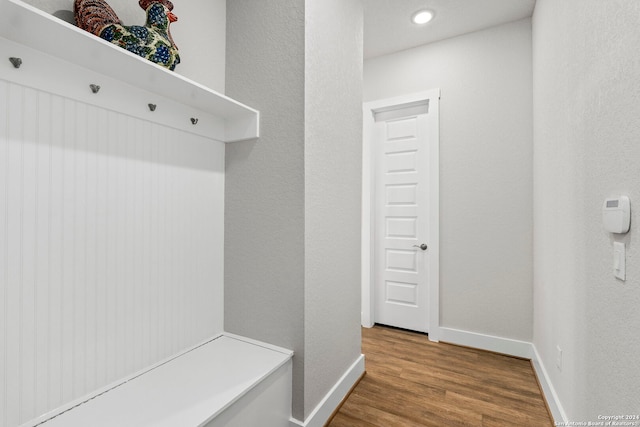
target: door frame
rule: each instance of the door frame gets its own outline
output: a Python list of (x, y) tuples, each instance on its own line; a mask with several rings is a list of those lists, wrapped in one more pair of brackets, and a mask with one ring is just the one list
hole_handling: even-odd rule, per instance
[(439, 275), (439, 123), (439, 110), (440, 88), (363, 103), (363, 157), (362, 206), (362, 252), (361, 256), (362, 268), (362, 299), (361, 324), (365, 327), (372, 327), (375, 323), (375, 273), (374, 269), (375, 219), (374, 194), (375, 160), (372, 142), (375, 124), (374, 113), (398, 109), (412, 104), (428, 102), (428, 111), (429, 155), (430, 162), (429, 181), (430, 206), (429, 223), (431, 234), (429, 245), (430, 258), (429, 273), (429, 329), (428, 336), (431, 341), (438, 341), (440, 336), (439, 309), (440, 304), (439, 293), (440, 286)]

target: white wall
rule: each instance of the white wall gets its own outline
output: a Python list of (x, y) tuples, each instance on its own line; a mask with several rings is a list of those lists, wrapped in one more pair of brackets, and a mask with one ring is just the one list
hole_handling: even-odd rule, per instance
[[(640, 414), (640, 365), (637, 358), (640, 353), (640, 253), (636, 240), (640, 227), (640, 216), (637, 202), (640, 198), (640, 171), (637, 161), (640, 157), (640, 65), (637, 48), (640, 44), (640, 4), (635, 1), (615, 1), (605, 6), (594, 0), (573, 0), (562, 2), (538, 0), (533, 18), (534, 122), (534, 261), (534, 342), (570, 421), (598, 421), (598, 415)], [(625, 193), (632, 201), (631, 231), (625, 236), (614, 236), (602, 230), (601, 207), (605, 197)], [(616, 240), (627, 244), (627, 281), (622, 282), (614, 278), (612, 271), (612, 244)], [(556, 345), (563, 350), (562, 370), (556, 368)]]
[[(225, 66), (224, 62), (226, 43), (226, 0), (191, 0), (187, 2), (174, 1), (174, 12), (179, 20), (171, 25), (171, 34), (180, 52), (181, 62), (176, 68), (175, 72), (191, 79), (221, 93), (224, 93), (225, 79)], [(118, 15), (125, 25), (144, 25), (145, 19), (145, 14), (136, 0), (106, 0)], [(62, 18), (72, 15), (74, 0), (23, 0), (25, 2)], [(60, 11), (68, 12), (61, 15)]]
[(197, 0), (181, 1), (174, 1), (174, 13), (178, 16), (179, 20), (171, 25), (172, 36), (180, 52), (181, 62), (176, 68), (177, 73), (206, 86), (220, 93), (224, 93), (225, 89), (226, 22), (226, 0)]
[(441, 89), (440, 118), (440, 242), (440, 297), (441, 326), (525, 341), (532, 340), (532, 89), (531, 62), (531, 24), (527, 19), (366, 61), (364, 65), (364, 102), (437, 88)]

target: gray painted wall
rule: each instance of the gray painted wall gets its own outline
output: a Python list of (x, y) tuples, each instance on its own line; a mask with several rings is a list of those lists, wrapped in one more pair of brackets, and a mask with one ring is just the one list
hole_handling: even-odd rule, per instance
[[(533, 18), (534, 120), (534, 260), (534, 342), (570, 422), (599, 421), (597, 415), (640, 414), (640, 366), (638, 359), (640, 348), (640, 250), (636, 236), (640, 231), (640, 167), (640, 89), (638, 51), (640, 44), (640, 2), (626, 0), (611, 2), (606, 5), (594, 0), (572, 0), (566, 1), (538, 0)], [(631, 231), (626, 235), (618, 236), (605, 232), (602, 225), (601, 209), (604, 198), (620, 194), (628, 194), (632, 203)], [(624, 241), (627, 246), (627, 281), (622, 282), (614, 278), (612, 269), (613, 241)], [(556, 345), (563, 350), (562, 370), (556, 367)]]
[(362, 163), (362, 36), (363, 16), (361, 0), (306, 0), (305, 98), (305, 417), (318, 404), (361, 353), (360, 304), (360, 250)]
[(371, 101), (436, 88), (441, 88), (440, 115), (440, 263), (440, 326), (530, 342), (532, 338), (532, 109), (531, 24), (527, 19), (366, 61), (364, 67), (364, 101)]
[(261, 137), (256, 141), (229, 144), (226, 149), (225, 226), (225, 330), (293, 349), (293, 417), (302, 418), (304, 410), (304, 336), (305, 224), (304, 195), (305, 185), (304, 162), (304, 3), (297, 0), (271, 0), (265, 1), (233, 0), (227, 2), (227, 21), (226, 94), (261, 111)]
[(294, 372), (293, 417), (303, 421), (360, 354), (360, 257), (361, 115), (362, 1), (290, 0), (272, 0), (266, 1), (234, 0), (227, 3), (227, 95), (261, 110), (261, 138), (257, 141), (227, 145), (226, 159), (225, 268), (225, 328), (229, 331), (294, 349)]

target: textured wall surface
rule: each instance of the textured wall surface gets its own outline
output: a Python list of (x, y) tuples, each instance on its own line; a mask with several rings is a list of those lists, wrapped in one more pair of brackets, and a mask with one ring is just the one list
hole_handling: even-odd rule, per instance
[[(640, 64), (637, 48), (640, 44), (640, 3), (629, 0), (610, 1), (603, 9), (601, 2), (576, 0), (561, 2), (538, 0), (533, 19), (534, 115), (534, 261), (534, 342), (570, 421), (598, 421), (598, 415), (640, 414), (640, 365), (637, 358), (640, 351), (640, 254), (636, 235), (640, 230), (640, 169), (637, 164), (640, 157)], [(625, 235), (613, 235), (603, 230), (601, 208), (605, 198), (622, 194), (629, 195), (632, 205), (631, 231)], [(624, 283), (614, 278), (612, 269), (613, 241), (625, 242), (627, 249), (627, 279)], [(556, 367), (556, 345), (563, 350), (562, 370)]]
[(276, 0), (258, 2), (233, 0), (227, 3), (227, 94), (261, 111), (261, 136), (257, 142), (237, 143), (227, 146), (226, 169), (225, 266), (225, 328), (230, 331), (294, 349), (293, 417), (303, 421), (360, 355), (359, 288), (360, 239), (362, 20), (361, 2)]
[(305, 97), (305, 358), (305, 417), (310, 413), (360, 355), (360, 243), (362, 163), (362, 0), (306, 0)]
[(531, 34), (530, 20), (524, 20), (386, 56), (364, 61), (364, 101), (370, 101), (437, 88), (441, 89), (440, 114), (440, 268), (441, 326), (509, 338), (530, 341), (532, 337), (532, 113)]
[(176, 69), (177, 73), (195, 81), (221, 93), (225, 92), (226, 20), (226, 0), (194, 0), (182, 1), (174, 1), (174, 11), (179, 20), (171, 25), (172, 36), (180, 52), (181, 62)]
[(257, 141), (229, 144), (226, 149), (225, 228), (225, 330), (258, 339), (288, 348), (295, 352), (293, 363), (293, 416), (303, 418), (304, 384), (304, 230), (304, 4), (298, 0), (241, 1), (234, 0), (227, 3), (227, 71), (226, 94), (261, 111), (261, 136)]
[[(181, 63), (176, 67), (176, 72), (223, 94), (225, 87), (225, 74), (226, 0), (192, 0), (185, 2), (179, 1), (174, 1), (174, 11), (179, 20), (171, 25), (171, 32), (175, 42), (180, 51)], [(125, 25), (143, 25), (145, 21), (145, 14), (136, 0), (106, 0), (118, 15)], [(72, 15), (74, 0), (25, 0), (26, 3), (64, 19)]]

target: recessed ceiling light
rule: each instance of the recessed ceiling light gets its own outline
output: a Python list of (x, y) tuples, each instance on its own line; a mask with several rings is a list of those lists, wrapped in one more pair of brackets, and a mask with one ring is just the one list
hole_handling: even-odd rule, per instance
[(426, 10), (419, 10), (413, 14), (411, 19), (413, 23), (420, 25), (423, 25), (427, 23), (432, 20), (434, 15), (432, 11)]

